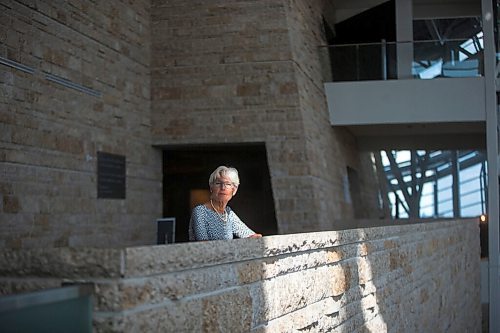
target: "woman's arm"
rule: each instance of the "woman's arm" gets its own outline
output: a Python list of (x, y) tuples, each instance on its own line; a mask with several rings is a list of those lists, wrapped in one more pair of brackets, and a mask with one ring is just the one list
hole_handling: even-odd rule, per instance
[(231, 209), (230, 214), (230, 218), (232, 219), (233, 225), (233, 234), (240, 238), (259, 238), (263, 235), (255, 233), (252, 229), (251, 229), (243, 222), (241, 220)]
[(209, 240), (208, 233), (206, 226), (206, 215), (201, 206), (198, 206), (193, 209), (190, 221), (190, 230), (193, 234), (192, 236), (193, 240)]

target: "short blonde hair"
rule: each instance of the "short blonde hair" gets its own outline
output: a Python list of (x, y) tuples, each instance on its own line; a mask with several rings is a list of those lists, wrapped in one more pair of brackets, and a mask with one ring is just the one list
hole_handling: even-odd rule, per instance
[(239, 177), (237, 169), (230, 167), (224, 166), (220, 166), (215, 169), (215, 171), (210, 175), (209, 180), (209, 186), (213, 186), (217, 178), (226, 177), (230, 179), (233, 184), (237, 187), (240, 183)]

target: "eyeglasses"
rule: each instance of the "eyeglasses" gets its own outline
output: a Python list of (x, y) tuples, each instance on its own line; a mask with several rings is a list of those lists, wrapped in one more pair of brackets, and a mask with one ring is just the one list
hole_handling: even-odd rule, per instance
[(235, 184), (228, 182), (219, 182), (217, 181), (213, 184), (216, 186), (221, 188), (230, 187), (235, 187)]

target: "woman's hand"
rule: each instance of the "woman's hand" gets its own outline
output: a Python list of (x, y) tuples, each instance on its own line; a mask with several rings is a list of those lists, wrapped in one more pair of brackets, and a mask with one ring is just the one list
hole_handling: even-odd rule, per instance
[(251, 235), (247, 238), (261, 238), (262, 236), (262, 234), (261, 234), (256, 233)]

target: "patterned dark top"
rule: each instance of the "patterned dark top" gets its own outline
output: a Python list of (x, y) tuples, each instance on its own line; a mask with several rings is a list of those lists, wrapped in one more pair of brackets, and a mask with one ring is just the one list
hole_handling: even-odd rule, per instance
[(245, 238), (255, 233), (243, 223), (239, 217), (226, 205), (226, 213), (228, 214), (228, 218), (227, 222), (222, 221), (218, 214), (204, 205), (198, 205), (193, 209), (190, 221), (189, 232), (189, 240), (224, 240), (233, 239), (233, 235), (241, 238)]

